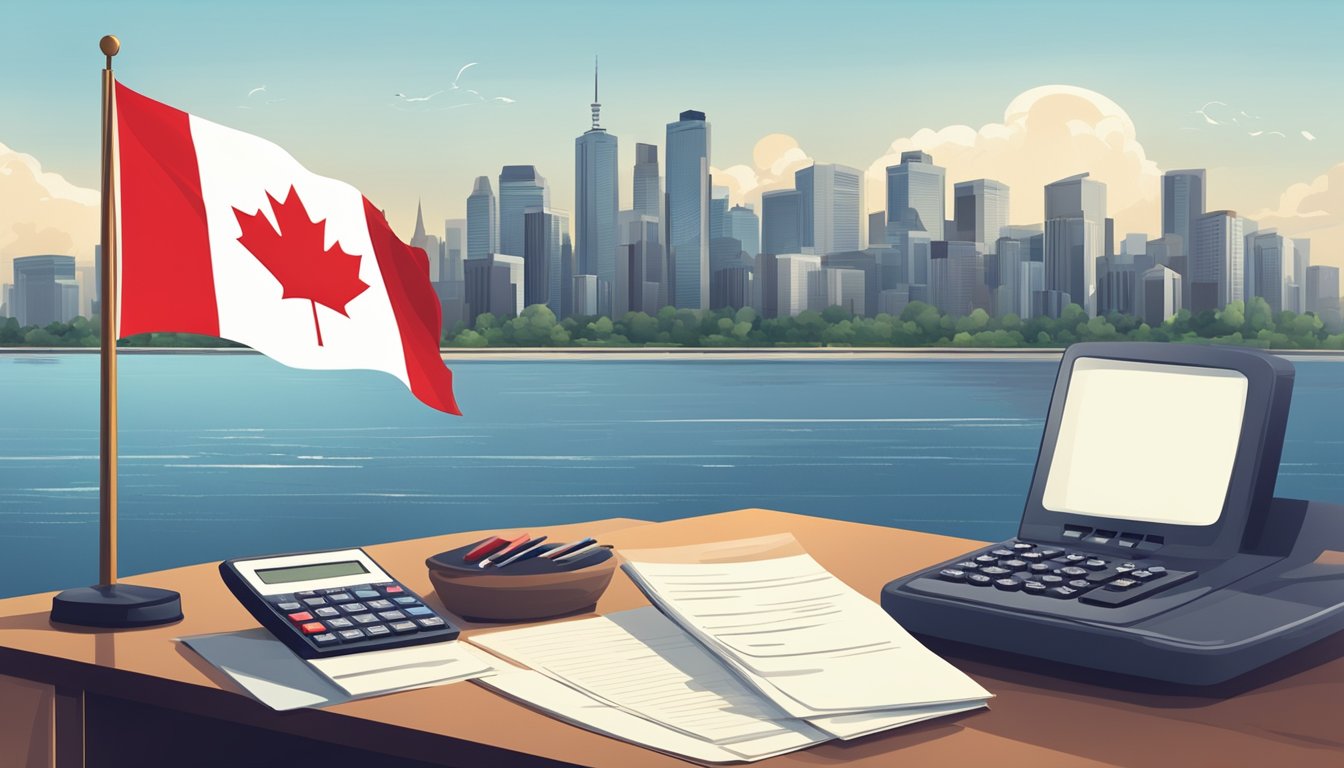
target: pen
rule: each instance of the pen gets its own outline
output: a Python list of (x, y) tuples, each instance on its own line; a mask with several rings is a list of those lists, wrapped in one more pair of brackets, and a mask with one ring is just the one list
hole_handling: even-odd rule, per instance
[(586, 537), (578, 541), (568, 544), (562, 544), (540, 556), (544, 558), (556, 558), (584, 548), (591, 544), (595, 543), (597, 540), (591, 537)]
[(541, 545), (545, 542), (547, 536), (542, 536), (529, 542), (523, 547), (510, 556), (497, 563), (497, 567), (501, 568), (522, 560), (528, 559), (537, 555), (544, 551)]
[(494, 553), (491, 557), (481, 561), (477, 566), (484, 568), (492, 563), (508, 556), (523, 546), (530, 540), (530, 536), (525, 533), (508, 542), (507, 546)]
[(508, 540), (498, 536), (493, 536), (481, 542), (464, 555), (464, 561), (468, 563), (475, 562), (495, 552), (508, 544)]
[[(605, 551), (604, 547), (594, 545), (577, 552), (568, 555), (563, 558), (563, 563), (567, 565), (582, 561), (596, 555), (601, 552)], [(560, 562), (559, 558), (556, 562)]]
[(594, 541), (583, 547), (574, 550), (559, 557), (555, 558), (555, 562), (560, 563), (567, 563), (584, 556), (585, 554), (598, 549), (603, 549)]

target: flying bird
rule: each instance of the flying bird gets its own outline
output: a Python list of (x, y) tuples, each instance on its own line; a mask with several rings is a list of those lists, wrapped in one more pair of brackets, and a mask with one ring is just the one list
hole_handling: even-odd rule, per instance
[[(504, 103), (515, 103), (515, 99), (503, 96), (496, 96), (491, 100)], [(1311, 138), (1308, 139), (1311, 140)]]
[(250, 90), (247, 95), (249, 98), (258, 93), (266, 91), (267, 88), (264, 84), (263, 86), (257, 87)]
[(396, 93), (394, 95), (400, 98), (405, 102), (409, 103), (416, 102), (426, 102), (446, 91), (440, 90), (427, 96), (415, 97), (409, 97), (403, 93)]
[(1226, 103), (1219, 101), (1212, 101), (1207, 103), (1202, 107), (1194, 112), (1194, 113), (1202, 116), (1207, 124), (1212, 125), (1221, 125), (1222, 123), (1210, 117), (1206, 111), (1210, 106), (1218, 105), (1219, 106), (1227, 106)]
[(477, 65), (477, 62), (471, 62), (460, 68), (453, 82), (450, 87), (450, 90), (455, 90), (459, 89), (458, 81), (464, 72), (469, 68)]
[(1302, 129), (1301, 133), (1302, 137), (1308, 141), (1315, 141), (1316, 137), (1308, 131)]

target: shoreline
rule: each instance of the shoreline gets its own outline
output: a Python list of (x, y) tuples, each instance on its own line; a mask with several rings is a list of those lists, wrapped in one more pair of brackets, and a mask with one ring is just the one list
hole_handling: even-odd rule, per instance
[[(813, 360), (943, 360), (990, 359), (1054, 361), (1061, 357), (1063, 349), (1033, 348), (886, 347), (706, 347), (497, 347), (493, 348), (442, 348), (441, 357), (446, 361), (492, 360), (511, 361), (556, 359), (579, 360), (769, 360), (790, 361)], [(118, 355), (169, 355), (202, 354), (252, 355), (262, 354), (254, 350), (241, 348), (136, 347), (118, 349)], [(0, 347), (0, 355), (31, 355), (100, 354), (98, 347)], [(1344, 361), (1344, 350), (1266, 350), (1288, 358), (1305, 358)]]

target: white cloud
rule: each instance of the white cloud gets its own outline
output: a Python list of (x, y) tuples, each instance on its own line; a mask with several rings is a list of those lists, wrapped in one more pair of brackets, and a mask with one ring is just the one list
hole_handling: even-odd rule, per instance
[(1262, 228), (1273, 227), (1290, 236), (1311, 238), (1312, 242), (1311, 258), (1314, 264), (1330, 264), (1344, 268), (1344, 162), (1334, 166), (1308, 183), (1293, 184), (1282, 193), (1277, 209), (1268, 209), (1252, 215)]
[[(33, 156), (18, 152), (0, 142), (0, 258), (7, 264), (12, 257), (47, 253), (75, 255), (80, 262), (91, 262), (93, 246), (98, 240), (99, 216), (99, 194), (97, 190), (75, 186), (59, 174), (43, 171), (39, 162)], [(7, 268), (0, 271), (0, 279), (8, 282), (12, 274)]]
[(793, 187), (795, 171), (811, 165), (813, 161), (793, 137), (780, 133), (774, 133), (761, 138), (754, 147), (752, 165), (735, 165), (722, 169), (710, 168), (714, 185), (728, 187), (732, 201), (754, 204), (759, 212), (759, 203), (762, 193), (775, 189), (789, 189)]

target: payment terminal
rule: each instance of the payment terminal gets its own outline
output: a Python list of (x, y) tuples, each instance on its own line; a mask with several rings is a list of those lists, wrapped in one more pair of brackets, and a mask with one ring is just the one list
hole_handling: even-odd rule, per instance
[(1179, 683), (1211, 684), (1234, 677), (1344, 628), (1344, 508), (1273, 497), (1294, 380), (1294, 367), (1281, 357), (1250, 349), (1176, 344), (1125, 342), (1072, 344), (1061, 360), (1025, 509), (1017, 536), (893, 581), (882, 591), (882, 605), (912, 632), (1102, 670)]
[(421, 597), (391, 577), (363, 549), (356, 548), (226, 560), (219, 565), (222, 578), (233, 594), (263, 626), (302, 658), (313, 659), (456, 639), (460, 629), (431, 609)]

